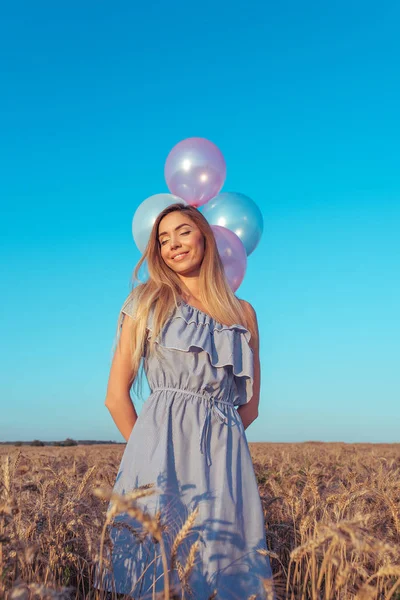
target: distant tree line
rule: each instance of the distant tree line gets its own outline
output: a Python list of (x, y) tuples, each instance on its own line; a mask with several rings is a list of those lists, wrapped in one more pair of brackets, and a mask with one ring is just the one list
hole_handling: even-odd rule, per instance
[(52, 446), (67, 447), (81, 445), (113, 444), (126, 443), (124, 442), (120, 442), (99, 440), (75, 440), (71, 438), (67, 438), (63, 441), (43, 441), (36, 439), (29, 441), (0, 442), (0, 444), (19, 446), (33, 446), (37, 447), (48, 446)]

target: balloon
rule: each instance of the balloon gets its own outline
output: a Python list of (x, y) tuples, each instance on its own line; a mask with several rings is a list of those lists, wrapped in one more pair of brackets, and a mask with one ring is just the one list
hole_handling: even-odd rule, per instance
[(247, 256), (245, 248), (239, 237), (232, 231), (220, 226), (212, 225), (211, 228), (213, 231), (219, 254), (223, 263), (226, 276), (231, 288), (234, 292), (238, 289), (242, 282), (246, 271), (247, 261)]
[(187, 202), (181, 198), (171, 194), (165, 193), (153, 195), (144, 200), (138, 207), (134, 215), (132, 222), (132, 232), (134, 240), (141, 253), (145, 251), (150, 235), (153, 226), (157, 217), (163, 209), (170, 205), (178, 202), (187, 205)]
[(202, 205), (218, 194), (224, 183), (226, 176), (226, 166), (224, 158), (217, 146), (205, 138), (191, 137), (183, 140), (173, 147), (167, 158), (164, 169), (165, 177), (169, 190), (173, 193), (186, 200), (188, 204), (197, 207)]
[(218, 195), (203, 207), (201, 211), (211, 225), (218, 225), (229, 229), (234, 232), (242, 241), (245, 247), (247, 255), (250, 255), (257, 246), (263, 231), (263, 216), (258, 206), (252, 199), (242, 193), (225, 192)]

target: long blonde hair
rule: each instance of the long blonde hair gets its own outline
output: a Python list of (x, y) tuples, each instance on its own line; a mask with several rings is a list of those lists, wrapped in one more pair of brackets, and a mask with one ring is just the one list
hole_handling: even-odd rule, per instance
[[(176, 273), (166, 265), (161, 255), (158, 231), (160, 221), (171, 212), (180, 211), (189, 217), (197, 226), (204, 236), (204, 255), (200, 268), (199, 279), (200, 301), (206, 312), (218, 322), (229, 326), (235, 324), (244, 325), (253, 334), (247, 321), (246, 314), (242, 305), (231, 289), (225, 275), (223, 264), (219, 255), (213, 231), (205, 217), (194, 207), (180, 203), (176, 203), (167, 207), (158, 215), (152, 228), (148, 244), (133, 273), (132, 290), (127, 300), (132, 299), (136, 308), (134, 317), (131, 321), (131, 331), (132, 383), (137, 383), (139, 393), (141, 386), (141, 374), (139, 370), (142, 356), (148, 356), (149, 352), (155, 351), (155, 340), (173, 310), (177, 305), (182, 293), (190, 293)], [(146, 282), (140, 284), (138, 272), (146, 259), (149, 277)], [(149, 313), (154, 304), (154, 308), (151, 337), (147, 340), (147, 328)], [(118, 341), (123, 319), (122, 310), (118, 319), (116, 340)], [(135, 281), (139, 282), (135, 287)]]

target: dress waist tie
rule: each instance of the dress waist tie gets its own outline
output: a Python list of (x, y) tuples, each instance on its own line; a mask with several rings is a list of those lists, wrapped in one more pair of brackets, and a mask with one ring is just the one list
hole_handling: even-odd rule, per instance
[(223, 400), (216, 399), (208, 390), (203, 389), (203, 393), (198, 393), (180, 389), (179, 388), (163, 387), (157, 387), (152, 390), (152, 393), (158, 391), (163, 391), (165, 390), (178, 392), (192, 396), (194, 396), (206, 401), (206, 410), (199, 436), (199, 440), (200, 452), (206, 456), (206, 463), (208, 467), (212, 464), (210, 449), (207, 440), (209, 434), (212, 412), (216, 415), (221, 422), (228, 424), (229, 422), (227, 415), (224, 414), (216, 404), (216, 402), (227, 405), (234, 409), (234, 405), (232, 402)]

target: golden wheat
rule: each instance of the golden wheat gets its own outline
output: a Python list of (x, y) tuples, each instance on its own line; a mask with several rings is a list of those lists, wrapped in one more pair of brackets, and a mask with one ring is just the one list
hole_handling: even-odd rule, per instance
[[(306, 444), (250, 444), (265, 519), (268, 550), (259, 551), (269, 556), (274, 573), (274, 583), (277, 600), (400, 600), (400, 446), (387, 444)], [(19, 448), (0, 446), (0, 597), (9, 599), (64, 598), (95, 600), (101, 592), (92, 588), (93, 565), (99, 560), (102, 541), (107, 548), (108, 540), (103, 528), (119, 510), (134, 516), (142, 526), (142, 530), (131, 529), (141, 541), (149, 534), (158, 542), (167, 589), (154, 598), (190, 598), (190, 581), (199, 551), (199, 539), (190, 544), (185, 564), (177, 558), (177, 550), (191, 532), (196, 518), (196, 512), (191, 513), (172, 539), (170, 556), (163, 556), (162, 539), (167, 526), (163, 524), (163, 511), (148, 515), (138, 504), (156, 491), (150, 483), (119, 498), (111, 493), (124, 446), (98, 446)], [(168, 587), (174, 561), (182, 586), (182, 597)], [(271, 581), (265, 580), (266, 598), (272, 598)], [(114, 508), (107, 513), (107, 504), (112, 500)], [(109, 558), (105, 555), (103, 559), (105, 567)]]

